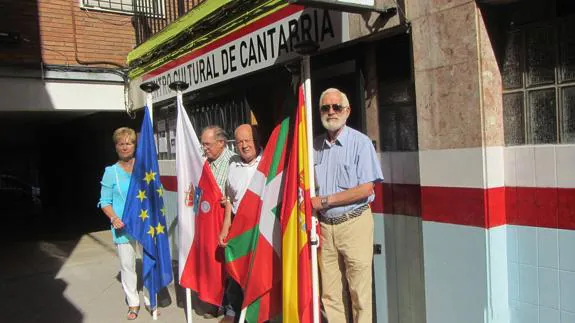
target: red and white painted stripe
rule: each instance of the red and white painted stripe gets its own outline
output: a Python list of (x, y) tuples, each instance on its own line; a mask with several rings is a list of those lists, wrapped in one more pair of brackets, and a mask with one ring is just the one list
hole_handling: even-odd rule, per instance
[(487, 228), (508, 224), (575, 230), (575, 145), (546, 145), (538, 146), (498, 147), (434, 150), (415, 153), (385, 153), (381, 155), (386, 181), (376, 187), (376, 199), (373, 204), (374, 211), (378, 213), (401, 214), (422, 217), (424, 221), (455, 224)]
[[(504, 208), (504, 204), (497, 200), (497, 195), (504, 185), (504, 149), (500, 147), (488, 147), (423, 151), (419, 151), (420, 175), (420, 185), (425, 285), (426, 319), (427, 323), (489, 322), (509, 322), (507, 279), (506, 230), (499, 209)], [(493, 281), (500, 281), (499, 285), (493, 285)], [(485, 230), (491, 227), (498, 227), (491, 230)]]
[[(419, 156), (421, 187), (420, 191), (423, 238), (427, 322), (460, 322), (464, 321), (505, 322), (533, 314), (547, 313), (542, 290), (555, 295), (563, 302), (569, 302), (560, 296), (559, 279), (543, 284), (539, 277), (564, 277), (565, 282), (575, 278), (557, 269), (543, 268), (543, 261), (536, 256), (525, 256), (514, 263), (518, 253), (531, 254), (525, 249), (533, 249), (529, 241), (535, 241), (544, 248), (541, 254), (558, 254), (569, 246), (562, 245), (558, 235), (566, 236), (575, 229), (575, 171), (572, 166), (575, 159), (575, 145), (546, 145), (539, 146), (499, 147), (421, 151)], [(551, 304), (568, 308), (575, 308), (574, 302), (563, 304)], [(569, 257), (566, 262), (573, 262), (575, 257)]]

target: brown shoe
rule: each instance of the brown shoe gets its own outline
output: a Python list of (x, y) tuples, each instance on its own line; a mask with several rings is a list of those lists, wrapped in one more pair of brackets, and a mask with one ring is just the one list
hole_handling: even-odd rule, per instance
[(234, 323), (234, 317), (226, 315), (222, 320), (221, 319), (219, 323)]

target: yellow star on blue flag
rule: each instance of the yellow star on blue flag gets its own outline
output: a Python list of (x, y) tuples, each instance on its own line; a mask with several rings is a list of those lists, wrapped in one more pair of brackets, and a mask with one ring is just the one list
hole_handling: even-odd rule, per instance
[(139, 218), (141, 218), (142, 221), (144, 221), (149, 217), (148, 215), (148, 211), (144, 209), (142, 209), (140, 213)]
[(149, 292), (152, 309), (156, 307), (157, 297), (158, 292), (172, 281), (172, 271), (171, 254), (169, 248), (168, 237), (165, 231), (166, 225), (165, 209), (163, 198), (163, 190), (159, 176), (159, 169), (153, 131), (148, 109), (146, 106), (145, 114), (137, 146), (135, 160), (128, 195), (134, 198), (127, 199), (123, 216), (126, 232), (143, 246), (143, 274), (144, 286)]
[(148, 185), (151, 183), (149, 182), (155, 181), (156, 172), (153, 172), (151, 169), (150, 171), (145, 173), (144, 182), (145, 180)]
[(145, 190), (139, 190), (137, 196), (136, 196), (139, 200), (140, 198), (140, 202), (144, 202), (142, 201), (147, 198), (145, 192)]
[(154, 238), (155, 232), (155, 228), (153, 226), (149, 226), (149, 229), (147, 233), (153, 238)]
[(158, 235), (164, 233), (165, 226), (164, 226), (160, 223), (156, 226), (155, 230), (156, 228), (156, 235)]

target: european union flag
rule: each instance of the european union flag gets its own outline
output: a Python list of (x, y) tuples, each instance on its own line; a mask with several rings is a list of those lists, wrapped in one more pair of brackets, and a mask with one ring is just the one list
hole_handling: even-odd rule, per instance
[(168, 285), (173, 279), (170, 253), (163, 198), (163, 188), (161, 184), (153, 131), (148, 107), (146, 107), (140, 135), (137, 146), (135, 160), (123, 216), (126, 232), (143, 246), (143, 275), (144, 285), (149, 292), (151, 307), (156, 309), (156, 301), (159, 290)]

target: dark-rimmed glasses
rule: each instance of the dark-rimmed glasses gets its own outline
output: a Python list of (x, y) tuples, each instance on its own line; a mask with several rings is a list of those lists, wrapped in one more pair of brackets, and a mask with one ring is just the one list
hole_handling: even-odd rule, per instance
[(342, 112), (345, 107), (339, 104), (326, 104), (321, 106), (320, 107), (320, 111), (324, 113), (325, 113), (329, 112), (330, 108), (333, 109), (334, 112), (338, 113)]

